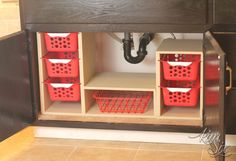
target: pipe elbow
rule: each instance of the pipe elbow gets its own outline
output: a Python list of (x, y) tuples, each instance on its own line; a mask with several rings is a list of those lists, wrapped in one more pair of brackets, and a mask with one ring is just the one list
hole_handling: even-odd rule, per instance
[(144, 33), (144, 35), (140, 38), (139, 49), (137, 52), (137, 56), (132, 56), (131, 53), (132, 46), (133, 40), (130, 33), (125, 33), (125, 39), (124, 37), (123, 42), (124, 56), (126, 61), (133, 64), (137, 64), (143, 61), (147, 54), (146, 46), (147, 48), (147, 46), (154, 37), (154, 34), (150, 33)]
[(139, 49), (137, 52), (137, 56), (133, 56), (131, 55), (131, 51), (133, 40), (130, 33), (125, 33), (125, 39), (124, 37), (123, 42), (124, 56), (126, 61), (132, 64), (137, 64), (143, 61), (147, 54), (147, 49), (146, 51), (147, 46), (154, 37), (154, 34), (152, 33), (144, 33), (142, 37), (140, 38)]

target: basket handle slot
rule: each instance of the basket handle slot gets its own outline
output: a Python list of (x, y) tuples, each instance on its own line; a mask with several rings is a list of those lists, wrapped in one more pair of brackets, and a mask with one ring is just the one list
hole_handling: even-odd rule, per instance
[(192, 64), (192, 62), (176, 62), (168, 61), (167, 63), (172, 66), (188, 66)]
[(207, 61), (207, 64), (214, 66), (219, 66), (219, 64), (218, 60), (209, 60), (211, 61)]
[(168, 91), (173, 92), (181, 92), (186, 93), (190, 91), (192, 89), (190, 88), (167, 88)]
[(70, 33), (46, 33), (51, 37), (66, 37), (70, 35)]
[(58, 63), (67, 64), (71, 62), (73, 60), (71, 59), (49, 59), (50, 62), (55, 64)]
[(219, 86), (215, 86), (211, 87), (207, 87), (208, 92), (209, 91), (213, 91), (214, 92), (219, 91)]
[(60, 83), (50, 83), (51, 86), (55, 88), (69, 88), (73, 86), (73, 84), (64, 83), (66, 84)]

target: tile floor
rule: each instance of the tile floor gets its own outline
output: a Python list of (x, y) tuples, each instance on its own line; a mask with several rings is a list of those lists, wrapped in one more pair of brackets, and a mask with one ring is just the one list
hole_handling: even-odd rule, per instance
[[(26, 149), (9, 160), (10, 161), (214, 161), (207, 152), (207, 147), (202, 145), (195, 145), (173, 144), (148, 143), (130, 142), (101, 141), (78, 140), (62, 139), (58, 139), (36, 138), (30, 146)], [(236, 148), (230, 148), (230, 157), (226, 157), (226, 161), (236, 161)]]

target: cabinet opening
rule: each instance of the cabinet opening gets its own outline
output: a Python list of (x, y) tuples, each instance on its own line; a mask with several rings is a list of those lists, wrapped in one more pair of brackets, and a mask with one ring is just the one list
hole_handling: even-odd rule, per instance
[[(163, 89), (170, 90), (171, 86), (169, 87), (168, 81), (164, 81), (164, 77), (163, 67), (161, 63), (165, 61), (167, 57), (175, 57), (176, 54), (187, 54), (183, 52), (179, 53), (161, 52), (158, 50), (162, 45), (166, 36), (171, 38), (171, 34), (164, 34), (163, 38), (157, 34), (147, 47), (148, 54), (140, 64), (130, 64), (124, 59), (123, 43), (119, 40), (123, 39), (123, 33), (83, 33), (79, 32), (70, 34), (60, 33), (65, 37), (69, 36), (70, 39), (63, 38), (59, 39), (57, 34), (52, 34), (53, 39), (49, 39), (45, 37), (45, 33), (37, 33), (38, 53), (40, 86), (41, 112), (39, 119), (46, 120), (80, 121), (93, 122), (104, 122), (123, 123), (146, 124), (177, 125), (196, 126), (202, 126), (202, 102), (202, 51), (192, 52), (187, 53), (192, 59), (196, 59), (199, 67), (196, 68), (198, 75), (198, 86), (184, 87), (188, 89), (197, 91), (194, 107), (184, 107), (183, 103), (190, 103), (187, 101), (192, 101), (192, 97), (188, 99), (188, 94), (182, 94), (182, 104), (176, 105), (166, 105), (164, 101), (168, 100), (162, 95)], [(134, 44), (131, 53), (135, 56), (139, 46), (139, 39), (144, 33), (133, 33)], [(186, 69), (182, 69), (182, 75), (177, 75), (181, 78), (185, 77), (191, 80), (193, 76)], [(71, 96), (70, 89), (54, 89), (62, 83), (64, 88), (71, 88), (75, 87), (75, 95)], [(69, 80), (73, 77), (74, 81), (64, 82), (58, 81), (58, 78)], [(46, 46), (48, 39), (51, 49)], [(77, 41), (71, 46), (70, 40)], [(172, 75), (172, 79), (176, 80), (175, 75)], [(185, 59), (190, 60), (184, 56), (181, 60)], [(197, 37), (201, 37), (201, 33)], [(50, 91), (49, 87), (53, 88)], [(56, 98), (51, 96), (57, 96)], [(67, 46), (62, 45), (67, 44)]]

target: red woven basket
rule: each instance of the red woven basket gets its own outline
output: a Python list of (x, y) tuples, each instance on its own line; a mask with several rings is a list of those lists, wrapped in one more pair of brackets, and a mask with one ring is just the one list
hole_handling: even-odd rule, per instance
[(199, 99), (199, 83), (191, 82), (169, 82), (164, 86), (162, 88), (163, 97), (164, 101), (164, 105), (169, 106), (178, 106), (195, 107), (198, 103)]
[(101, 112), (114, 113), (144, 113), (146, 110), (151, 99), (152, 95), (152, 93), (150, 92), (144, 92), (124, 91), (96, 91), (95, 93), (94, 91), (93, 97), (96, 101), (98, 105)]
[(45, 84), (47, 85), (51, 101), (80, 101), (81, 97), (80, 96), (80, 86), (79, 81), (78, 79), (68, 78), (53, 78), (45, 80)]
[(78, 33), (44, 33), (45, 40), (46, 46), (48, 52), (76, 52), (78, 49)]
[(51, 77), (78, 77), (79, 73), (79, 63), (78, 54), (76, 53), (69, 53), (66, 52), (62, 53), (50, 53), (46, 54), (43, 58), (45, 62), (47, 70), (48, 76)]
[(165, 54), (167, 55), (162, 55), (161, 60), (163, 67), (164, 79), (167, 80), (192, 80), (190, 81), (196, 80), (198, 79), (199, 73), (200, 55), (191, 55), (185, 54), (187, 55), (181, 54)]

